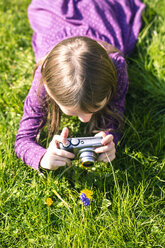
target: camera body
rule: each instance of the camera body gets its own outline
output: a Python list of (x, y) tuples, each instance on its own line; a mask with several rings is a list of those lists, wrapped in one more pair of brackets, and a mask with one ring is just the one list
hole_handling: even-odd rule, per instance
[(59, 145), (61, 150), (62, 149), (71, 152), (75, 154), (76, 158), (80, 159), (81, 165), (84, 167), (91, 167), (97, 159), (97, 153), (93, 150), (97, 147), (103, 146), (102, 145), (101, 140), (102, 142), (102, 137), (97, 136), (95, 137), (83, 137), (67, 138), (68, 143), (65, 145), (61, 143)]

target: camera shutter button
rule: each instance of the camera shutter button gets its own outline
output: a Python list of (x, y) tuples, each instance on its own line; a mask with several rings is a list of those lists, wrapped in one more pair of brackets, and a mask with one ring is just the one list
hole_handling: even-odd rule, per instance
[(71, 140), (71, 144), (74, 146), (76, 146), (80, 143), (79, 139), (76, 138), (72, 138)]

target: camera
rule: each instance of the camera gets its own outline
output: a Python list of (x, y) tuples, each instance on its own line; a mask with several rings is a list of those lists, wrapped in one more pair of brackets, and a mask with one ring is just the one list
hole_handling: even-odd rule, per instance
[(92, 167), (94, 163), (97, 159), (97, 153), (93, 150), (97, 147), (103, 146), (102, 145), (101, 140), (102, 142), (102, 137), (77, 137), (75, 138), (67, 138), (67, 144), (65, 145), (60, 142), (59, 147), (60, 145), (60, 149), (61, 149), (74, 153), (77, 158), (80, 159), (80, 162), (83, 167)]

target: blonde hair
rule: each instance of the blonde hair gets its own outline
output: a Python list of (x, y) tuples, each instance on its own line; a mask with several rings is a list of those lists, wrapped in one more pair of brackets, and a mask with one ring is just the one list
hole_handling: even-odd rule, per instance
[[(41, 69), (41, 83), (44, 84), (49, 91), (50, 95), (56, 100), (54, 101), (48, 94), (48, 108), (50, 124), (50, 131), (52, 134), (58, 132), (62, 113), (56, 101), (62, 106), (75, 107), (86, 113), (90, 113), (99, 107), (99, 103), (103, 101), (106, 97), (108, 103), (113, 97), (115, 93), (117, 81), (117, 75), (115, 67), (106, 50), (103, 46), (105, 45), (104, 43), (100, 44), (96, 41), (87, 37), (81, 36), (77, 36), (75, 37), (69, 38), (62, 41), (55, 46), (46, 57), (46, 58), (37, 65), (42, 64)], [(104, 131), (106, 115), (111, 115), (120, 125), (121, 118), (116, 114), (111, 111), (106, 106), (100, 111), (94, 113), (89, 124), (89, 132), (91, 133), (95, 129)], [(115, 52), (119, 51), (110, 45), (108, 46), (109, 52)], [(101, 124), (102, 128), (99, 128)]]

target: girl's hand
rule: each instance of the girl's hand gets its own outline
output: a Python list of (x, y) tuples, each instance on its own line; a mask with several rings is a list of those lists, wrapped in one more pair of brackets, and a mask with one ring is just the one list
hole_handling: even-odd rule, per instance
[(60, 149), (59, 148), (59, 142), (62, 142), (64, 145), (67, 141), (66, 138), (68, 137), (69, 131), (66, 127), (62, 129), (61, 135), (55, 135), (50, 143), (48, 148), (46, 152), (42, 158), (40, 162), (40, 166), (43, 168), (51, 170), (55, 170), (62, 166), (69, 165), (70, 165), (71, 162), (70, 159), (73, 159), (75, 155), (73, 153)]
[[(99, 133), (95, 136), (101, 136), (103, 137), (102, 142), (103, 146), (101, 147), (96, 148), (95, 151), (97, 153), (101, 153), (98, 157), (98, 161), (106, 162), (110, 162), (109, 161), (108, 159), (109, 157), (110, 161), (111, 161), (115, 159), (116, 155), (115, 156), (116, 152), (115, 145), (113, 141), (113, 135), (111, 134), (106, 135), (106, 133), (102, 131), (102, 132)], [(107, 157), (108, 155), (108, 158)]]

